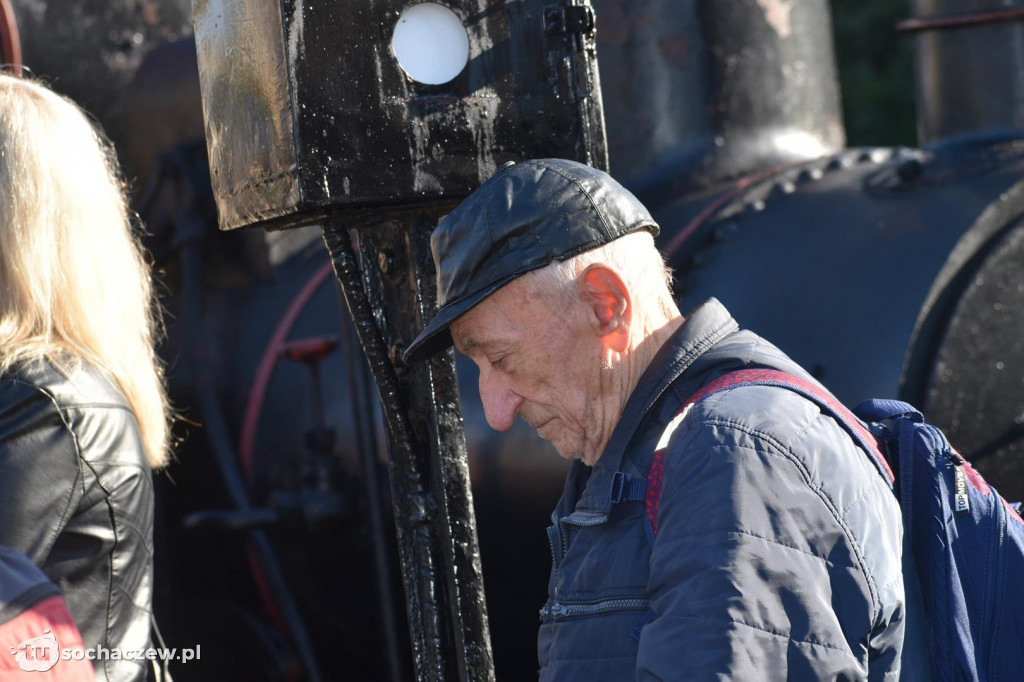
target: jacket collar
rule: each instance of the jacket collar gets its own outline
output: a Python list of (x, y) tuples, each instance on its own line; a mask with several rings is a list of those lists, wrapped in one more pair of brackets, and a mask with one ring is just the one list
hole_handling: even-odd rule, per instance
[[(574, 508), (571, 520), (598, 523), (606, 520), (612, 506), (610, 491), (614, 474), (622, 470), (625, 454), (646, 416), (673, 382), (701, 355), (731, 333), (738, 331), (739, 327), (725, 308), (717, 299), (711, 298), (688, 316), (680, 327), (664, 344), (642, 375), (630, 397), (602, 455), (592, 469), (577, 460), (572, 463), (564, 491), (555, 514), (561, 516)], [(577, 502), (573, 505), (578, 490), (585, 481), (585, 487)]]

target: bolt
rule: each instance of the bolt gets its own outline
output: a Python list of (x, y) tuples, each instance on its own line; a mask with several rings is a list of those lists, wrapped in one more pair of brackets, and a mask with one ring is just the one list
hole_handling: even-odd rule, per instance
[(401, 341), (393, 343), (389, 350), (389, 358), (393, 366), (397, 368), (405, 367), (402, 357), (406, 348), (406, 346)]
[(911, 182), (919, 178), (923, 173), (924, 168), (922, 163), (917, 159), (909, 159), (898, 164), (896, 168), (896, 172), (901, 181), (907, 183)]

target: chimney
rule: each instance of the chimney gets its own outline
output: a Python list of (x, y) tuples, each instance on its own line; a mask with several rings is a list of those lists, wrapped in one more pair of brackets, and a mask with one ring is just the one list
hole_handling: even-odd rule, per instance
[(695, 191), (733, 177), (783, 163), (814, 158), (843, 149), (845, 144), (828, 1), (824, 0), (649, 0), (596, 0), (598, 52), (612, 173), (641, 195)]
[(910, 0), (913, 18), (900, 24), (899, 31), (915, 35), (915, 76), (919, 143), (924, 147), (960, 137), (1009, 133), (1024, 128), (1024, 3), (1005, 0)]

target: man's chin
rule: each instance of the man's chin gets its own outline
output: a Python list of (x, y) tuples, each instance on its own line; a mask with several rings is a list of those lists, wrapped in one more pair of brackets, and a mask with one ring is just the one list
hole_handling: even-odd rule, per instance
[(553, 441), (549, 441), (561, 457), (568, 460), (582, 460), (585, 464), (592, 465), (591, 463), (587, 462), (586, 454), (582, 447), (575, 447), (571, 445), (558, 443)]
[(557, 436), (561, 434), (561, 432), (556, 431), (554, 437), (549, 438), (542, 433), (545, 428), (554, 419), (550, 419), (542, 423), (538, 427), (534, 427), (538, 437), (550, 443), (561, 457), (568, 460), (582, 459), (586, 464), (585, 449), (582, 444), (574, 442), (567, 442)]

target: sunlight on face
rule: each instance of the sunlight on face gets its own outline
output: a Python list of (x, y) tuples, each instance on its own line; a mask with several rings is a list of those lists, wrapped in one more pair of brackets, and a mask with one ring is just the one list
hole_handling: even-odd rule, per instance
[(592, 438), (598, 431), (592, 409), (599, 386), (601, 363), (600, 346), (585, 320), (586, 305), (570, 301), (556, 311), (521, 278), (507, 285), (459, 318), (451, 325), (451, 333), (457, 349), (472, 359), (480, 369), (480, 394), (488, 422), (495, 430), (504, 431), (511, 427), (517, 415), (525, 420), (564, 457), (592, 462), (600, 455)]

